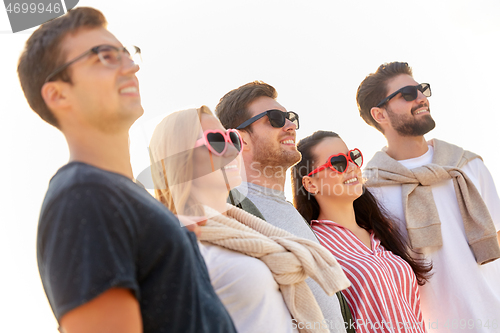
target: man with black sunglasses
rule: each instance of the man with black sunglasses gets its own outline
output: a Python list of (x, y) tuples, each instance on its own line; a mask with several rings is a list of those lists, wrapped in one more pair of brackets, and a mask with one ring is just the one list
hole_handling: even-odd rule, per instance
[[(244, 162), (247, 182), (238, 187), (242, 191), (234, 190), (230, 191), (230, 201), (245, 210), (265, 220), (275, 226), (283, 229), (293, 234), (319, 243), (311, 229), (291, 203), (285, 199), (284, 188), (287, 170), (302, 159), (296, 147), (296, 131), (299, 127), (299, 117), (297, 113), (289, 111), (276, 100), (277, 96), (276, 90), (270, 85), (260, 81), (253, 81), (227, 93), (220, 101), (215, 110), (216, 114), (225, 128), (234, 128), (238, 129), (243, 140), (242, 158)], [(322, 327), (328, 328), (333, 332), (344, 332), (347, 326), (349, 332), (353, 332), (353, 325), (350, 325), (351, 315), (346, 302), (340, 292), (332, 296), (328, 296), (314, 280), (308, 278), (306, 281), (311, 289), (324, 315), (325, 323), (321, 323)]]
[(82, 7), (70, 10), (67, 14), (43, 24), (28, 40), (19, 61), (18, 72), (22, 88), (31, 107), (43, 119), (60, 130), (66, 138), (70, 153), (70, 162), (58, 170), (51, 180), (41, 209), (37, 239), (37, 255), (39, 271), (46, 294), (62, 332), (113, 332), (120, 333), (159, 332), (236, 332), (232, 321), (213, 289), (194, 234), (181, 227), (176, 217), (133, 180), (128, 143), (130, 126), (143, 114), (137, 78), (139, 47), (125, 48), (106, 28), (106, 20), (102, 13), (92, 8)]
[(356, 98), (361, 117), (370, 125), (382, 132), (387, 140), (387, 147), (376, 153), (365, 169), (367, 184), (399, 224), (402, 236), (413, 250), (416, 257), (433, 262), (432, 278), (420, 288), (422, 312), (428, 331), (447, 332), (456, 332), (459, 326), (475, 332), (490, 332), (499, 329), (500, 299), (500, 230), (500, 201), (491, 175), (479, 156), (449, 143), (435, 139), (426, 142), (424, 135), (435, 127), (428, 99), (431, 95), (430, 85), (426, 83), (418, 84), (413, 78), (411, 69), (407, 63), (395, 62), (381, 65), (376, 72), (367, 76), (359, 86)]

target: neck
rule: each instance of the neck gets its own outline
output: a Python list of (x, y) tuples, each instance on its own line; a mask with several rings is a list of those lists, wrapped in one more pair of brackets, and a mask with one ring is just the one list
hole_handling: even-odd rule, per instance
[(70, 150), (70, 162), (74, 161), (83, 162), (105, 170), (121, 174), (133, 180), (133, 174), (130, 162), (129, 141), (128, 132), (108, 133), (104, 133), (96, 129), (90, 128), (83, 130), (72, 131), (69, 133), (64, 133)]
[(244, 160), (246, 177), (247, 182), (251, 183), (276, 190), (284, 191), (285, 184), (286, 178), (286, 173), (287, 169), (281, 166), (274, 167), (269, 165), (264, 167), (259, 163), (251, 161)]
[(198, 190), (193, 188), (191, 192), (199, 203), (206, 206), (210, 207), (214, 209), (223, 215), (226, 215), (227, 207), (226, 200), (228, 196), (228, 191), (217, 191), (211, 188), (204, 190)]
[(388, 144), (386, 152), (389, 156), (396, 160), (402, 160), (414, 158), (418, 157), (424, 154), (428, 151), (428, 145), (423, 136), (414, 137), (400, 136), (396, 134), (391, 135), (386, 133), (386, 137)]
[(320, 213), (317, 220), (330, 220), (339, 224), (351, 230), (355, 229), (360, 228), (356, 223), (355, 214), (352, 201), (341, 201), (336, 198), (324, 197), (318, 194), (316, 197), (320, 207)]

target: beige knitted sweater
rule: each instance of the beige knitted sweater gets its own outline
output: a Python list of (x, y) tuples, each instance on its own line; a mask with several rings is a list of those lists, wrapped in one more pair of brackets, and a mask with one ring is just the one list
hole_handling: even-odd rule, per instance
[(296, 321), (300, 332), (330, 332), (322, 325), (324, 318), (320, 309), (311, 291), (304, 280), (308, 277), (312, 277), (331, 297), (338, 291), (349, 287), (350, 283), (336, 260), (330, 252), (322, 246), (311, 241), (297, 237), (262, 220), (238, 208), (228, 204), (227, 209), (227, 216), (222, 215), (216, 211), (205, 206), (205, 212), (208, 218), (206, 225), (201, 228), (200, 241), (207, 242), (260, 259), (267, 265), (279, 286), (285, 302), (291, 314)]
[(479, 156), (469, 151), (443, 141), (433, 139), (430, 143), (434, 148), (433, 163), (409, 170), (397, 161), (393, 159), (384, 151), (377, 152), (365, 169), (364, 175), (368, 177), (367, 186), (383, 186), (401, 184), (403, 205), (409, 238), (412, 248), (420, 248), (432, 246), (442, 246), (441, 225), (440, 220), (433, 196), (431, 186), (446, 180), (452, 179), (455, 189), (457, 200), (462, 217), (467, 240), (478, 264), (484, 264), (500, 258), (500, 249), (494, 224), (487, 208), (478, 190), (469, 178), (461, 169), (465, 164)]

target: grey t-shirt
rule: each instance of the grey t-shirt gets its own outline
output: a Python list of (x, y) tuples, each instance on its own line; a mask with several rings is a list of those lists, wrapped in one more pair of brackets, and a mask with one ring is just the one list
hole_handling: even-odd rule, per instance
[[(287, 231), (296, 236), (311, 240), (319, 244), (319, 242), (311, 228), (307, 224), (299, 213), (290, 202), (286, 201), (285, 195), (283, 191), (276, 190), (251, 183), (244, 183), (240, 186), (241, 192), (246, 193), (246, 188), (248, 188), (247, 198), (252, 201), (262, 214), (267, 222), (275, 226)], [(318, 284), (312, 278), (307, 278), (306, 282), (314, 295), (323, 313), (326, 323), (331, 332), (346, 332), (339, 302), (336, 295), (328, 296)]]

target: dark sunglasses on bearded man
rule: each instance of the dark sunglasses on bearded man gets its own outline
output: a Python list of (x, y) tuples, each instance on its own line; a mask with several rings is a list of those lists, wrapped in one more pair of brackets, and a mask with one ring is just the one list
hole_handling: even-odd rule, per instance
[(267, 115), (269, 119), (271, 125), (276, 128), (282, 128), (286, 123), (286, 119), (291, 120), (289, 121), (296, 125), (296, 129), (299, 129), (299, 118), (298, 114), (292, 111), (284, 112), (280, 110), (274, 109), (272, 110), (268, 110), (257, 115), (247, 120), (240, 125), (235, 128), (238, 129), (243, 129), (247, 127), (259, 119)]
[(419, 90), (426, 97), (431, 97), (431, 91), (430, 84), (426, 83), (424, 83), (414, 86), (407, 86), (403, 87), (386, 97), (381, 102), (376, 105), (377, 108), (385, 104), (399, 93), (401, 93), (403, 98), (407, 101), (412, 101), (417, 99)]

